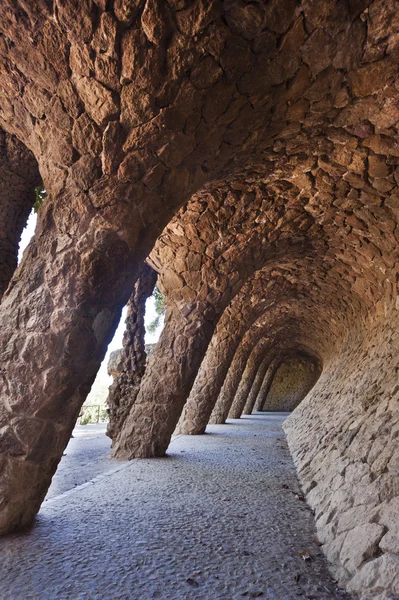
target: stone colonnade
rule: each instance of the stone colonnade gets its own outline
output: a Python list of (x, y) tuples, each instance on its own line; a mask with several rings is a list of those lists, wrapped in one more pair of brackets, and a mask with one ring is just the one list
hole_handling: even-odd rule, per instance
[[(308, 355), (323, 371), (316, 384), (285, 423), (288, 441), (326, 553), (340, 582), (363, 599), (398, 593), (398, 451), (395, 442), (399, 419), (397, 375), (399, 198), (398, 91), (399, 20), (395, 0), (364, 0), (342, 3), (287, 0), (256, 4), (235, 0), (161, 2), (157, 0), (60, 2), (4, 0), (0, 10), (0, 196), (5, 220), (0, 247), (1, 288), (0, 323), (1, 372), (0, 385), (0, 533), (11, 532), (33, 522), (119, 320), (123, 306), (132, 298), (121, 379), (111, 392), (113, 455), (125, 458), (164, 455), (178, 420), (180, 432), (203, 433), (208, 422), (223, 422), (236, 397), (237, 416), (248, 403), (262, 409), (276, 370), (287, 356)], [(149, 294), (156, 275), (143, 276), (145, 259), (156, 270), (166, 297), (166, 321), (161, 340), (145, 368), (141, 328), (143, 299)], [(33, 203), (33, 189), (42, 181), (48, 196), (39, 211), (37, 231), (20, 265), (13, 273), (19, 234)]]

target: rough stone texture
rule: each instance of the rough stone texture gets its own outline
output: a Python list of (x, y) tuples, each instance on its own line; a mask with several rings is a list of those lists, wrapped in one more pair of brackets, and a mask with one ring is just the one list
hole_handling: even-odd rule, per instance
[[(242, 348), (237, 357), (237, 364), (231, 370), (231, 376), (223, 392), (223, 396), (212, 418), (212, 422), (221, 423), (225, 421), (241, 376), (241, 365), (244, 366), (254, 344), (263, 335), (267, 335), (271, 345), (277, 337), (283, 344), (292, 343), (287, 334), (290, 327), (299, 332), (303, 325), (296, 322), (294, 314), (281, 325), (280, 316), (287, 314), (286, 298), (304, 299), (304, 277), (320, 277), (317, 273), (308, 274), (296, 272), (297, 267), (302, 270), (295, 254), (310, 251), (308, 247), (298, 244), (298, 248), (291, 249), (293, 257), (286, 252), (280, 268), (266, 266), (249, 279), (239, 292), (233, 299), (218, 323), (214, 336), (199, 370), (184, 411), (178, 432), (195, 434), (203, 433), (216, 402), (234, 355), (242, 340)], [(263, 295), (265, 285), (268, 290), (267, 296)], [(306, 343), (306, 333), (301, 343)], [(275, 278), (271, 281), (271, 272)]]
[(211, 403), (211, 414), (209, 418), (209, 422), (215, 424), (223, 424), (226, 420), (233, 401), (248, 359), (251, 352), (252, 345), (243, 338), (235, 353), (229, 366), (229, 356), (227, 356), (225, 362), (220, 370), (227, 373), (224, 381), (220, 378), (222, 385), (215, 389), (215, 392), (219, 392), (219, 396), (215, 393)]
[(315, 384), (321, 372), (320, 366), (310, 357), (300, 356), (285, 358), (274, 375), (271, 386), (261, 410), (266, 411), (282, 411), (289, 412), (293, 411), (304, 398)]
[[(270, 220), (265, 221), (263, 214), (269, 208), (270, 198), (265, 184), (237, 182), (220, 188), (217, 192), (197, 194), (164, 230), (150, 256), (150, 260), (160, 273), (160, 283), (167, 299), (167, 315), (161, 338), (141, 384), (142, 390), (131, 405), (130, 414), (114, 445), (114, 457), (121, 458), (140, 456), (163, 455), (166, 449), (193, 384), (217, 323), (225, 308), (241, 289), (248, 295), (249, 289), (243, 284), (259, 271), (264, 278), (270, 271), (269, 264), (277, 253), (297, 254), (309, 247), (300, 236), (293, 242), (288, 230), (281, 232), (279, 244), (272, 245), (268, 234), (275, 235), (275, 224)], [(188, 408), (187, 425), (178, 428), (181, 433), (195, 433), (196, 426)], [(305, 216), (302, 223), (305, 230), (312, 226), (312, 219)], [(161, 385), (156, 385), (161, 378)]]
[(147, 357), (144, 343), (145, 327), (144, 322), (146, 301), (153, 292), (157, 278), (157, 274), (150, 266), (143, 264), (139, 271), (133, 292), (129, 300), (126, 322), (126, 327), (123, 340), (123, 349), (117, 355), (111, 356), (107, 371), (115, 377), (110, 387), (107, 402), (109, 410), (109, 421), (106, 434), (113, 440), (117, 436), (138, 393), (142, 376), (145, 370)]
[[(231, 389), (231, 403), (233, 398), (252, 348), (251, 346), (261, 333), (257, 330), (252, 329), (241, 343), (234, 356), (233, 361), (231, 359), (235, 347), (239, 342), (237, 336), (231, 339), (231, 347), (225, 348), (225, 344), (219, 347), (220, 337), (217, 332), (224, 328), (226, 317), (225, 315), (208, 349), (187, 402), (181, 416), (176, 433), (192, 434), (196, 435), (204, 433), (207, 423), (224, 423), (227, 417), (228, 409), (223, 421), (212, 420), (212, 415), (219, 391), (223, 384), (223, 390)], [(223, 356), (223, 348), (227, 350), (227, 354)], [(226, 373), (227, 375), (223, 383)]]
[(270, 343), (268, 339), (266, 343), (260, 340), (251, 353), (249, 357), (244, 370), (232, 404), (228, 414), (228, 418), (236, 419), (240, 417), (243, 411), (259, 368), (265, 357), (265, 353), (270, 353)]
[[(388, 598), (397, 593), (395, 534), (397, 487), (396, 426), (397, 422), (398, 192), (398, 13), (395, 0), (248, 3), (239, 1), (157, 2), (45, 1), (2, 0), (0, 24), (0, 127), (18, 139), (34, 154), (49, 197), (40, 212), (37, 233), (4, 296), (0, 310), (1, 385), (0, 424), (0, 533), (8, 532), (33, 521), (120, 316), (130, 296), (139, 266), (173, 216), (179, 221), (184, 241), (178, 245), (185, 264), (194, 249), (185, 242), (198, 239), (216, 252), (215, 261), (205, 261), (201, 279), (206, 302), (188, 273), (183, 286), (176, 265), (168, 272), (174, 290), (187, 292), (171, 301), (157, 366), (154, 354), (119, 446), (129, 456), (164, 453), (205, 351), (213, 346), (217, 360), (205, 363), (193, 389), (205, 398), (212, 379), (220, 390), (224, 377), (214, 376), (219, 365), (229, 366), (241, 341), (255, 323), (269, 328), (268, 337), (284, 351), (310, 352), (325, 365), (322, 378), (287, 423), (291, 447), (339, 579), (362, 596)], [(216, 254), (219, 231), (212, 216), (206, 223), (206, 209), (212, 198), (221, 205), (233, 189), (244, 192), (221, 222), (221, 255)], [(190, 218), (175, 214), (190, 201), (203, 201), (198, 220), (204, 229), (191, 233)], [(225, 229), (234, 226), (231, 248)]]
[(263, 406), (265, 402), (273, 380), (275, 374), (281, 362), (282, 358), (279, 356), (273, 359), (270, 364), (267, 370), (264, 378), (262, 382), (254, 404), (254, 411), (256, 412), (260, 411)]
[[(254, 110), (245, 92), (237, 91), (235, 84), (254, 60), (248, 43), (226, 26), (223, 4), (192, 5), (177, 13), (175, 7), (166, 4), (161, 15), (158, 3), (130, 9), (123, 5), (106, 12), (104, 4), (66, 2), (60, 6), (41, 1), (34, 6), (8, 1), (2, 4), (0, 85), (2, 97), (0, 124), (9, 133), (15, 134), (30, 148), (37, 159), (50, 198), (40, 217), (37, 235), (2, 306), (2, 348), (8, 345), (3, 367), (11, 372), (4, 394), (8, 400), (1, 410), (1, 427), (7, 431), (2, 446), (2, 471), (6, 490), (0, 527), (1, 532), (31, 521), (42, 500), (118, 320), (120, 312), (132, 292), (134, 272), (173, 213), (200, 187), (220, 173), (228, 174), (235, 170), (235, 162), (243, 164), (258, 144), (256, 140), (245, 144), (248, 133), (247, 115), (262, 128), (266, 128), (271, 109)], [(220, 77), (202, 80), (196, 75), (208, 53), (220, 64)], [(28, 405), (25, 430), (17, 435), (14, 426), (22, 404)], [(246, 48), (239, 69), (235, 59), (237, 38)], [(236, 120), (243, 123), (233, 141), (228, 126)], [(213, 111), (201, 109), (211, 102)], [(25, 353), (20, 350), (26, 343), (30, 349)], [(40, 349), (47, 346), (45, 358)], [(31, 431), (48, 433), (30, 435)]]
[[(77, 437), (71, 441), (60, 466), (64, 473), (72, 473), (73, 464), (80, 485), (74, 488), (73, 479), (69, 478), (69, 491), (44, 503), (34, 528), (26, 535), (14, 535), (2, 540), (0, 570), (2, 600), (63, 600), (67, 598), (107, 600), (111, 599), (176, 600), (197, 598), (201, 600), (238, 600), (257, 597), (269, 600), (288, 600), (311, 597), (315, 600), (344, 600), (346, 595), (338, 591), (328, 571), (327, 563), (317, 542), (312, 513), (298, 497), (299, 488), (294, 467), (281, 429), (282, 415), (269, 415), (229, 423), (229, 427), (212, 426), (204, 438), (180, 436), (172, 442), (167, 459), (137, 460), (127, 464), (113, 463), (103, 457), (108, 438)], [(83, 473), (93, 472), (94, 481), (85, 484), (78, 470), (85, 457), (91, 459), (82, 469)], [(52, 486), (61, 493), (67, 491), (59, 487), (61, 473), (57, 472)], [(313, 560), (304, 562), (300, 552), (309, 552)], [(98, 475), (102, 463), (105, 472)]]
[(17, 266), (18, 251), (21, 234), (24, 228), (35, 201), (34, 188), (38, 186), (41, 181), (36, 161), (32, 154), (18, 140), (15, 136), (9, 135), (0, 130), (0, 301)]
[(399, 456), (396, 440), (399, 423), (399, 406), (396, 370), (398, 366), (395, 348), (399, 341), (397, 330), (398, 318), (396, 312), (380, 310), (367, 324), (351, 334), (342, 345), (339, 352), (324, 365), (323, 373), (313, 389), (287, 420), (285, 428), (292, 453), (309, 503), (314, 510), (319, 535), (325, 552), (340, 580), (362, 599), (390, 599), (399, 593), (399, 560), (397, 526), (399, 515), (398, 494)]
[[(230, 356), (226, 356), (226, 360), (221, 371), (227, 373), (223, 383), (220, 378), (220, 384), (215, 390), (216, 393), (213, 398), (211, 404), (211, 414), (209, 420), (210, 423), (219, 424), (225, 423), (239, 385), (242, 376), (252, 349), (254, 340), (256, 340), (258, 333), (257, 328), (253, 328), (245, 334), (238, 347), (230, 364), (228, 363)], [(212, 361), (211, 355), (208, 361)], [(273, 347), (271, 353), (275, 352)]]
[(242, 414), (246, 415), (250, 415), (254, 408), (257, 397), (266, 374), (266, 372), (270, 364), (271, 360), (270, 356), (266, 355), (262, 362), (257, 370), (252, 386), (244, 407)]
[[(115, 378), (119, 375), (123, 367), (123, 363), (121, 359), (122, 358), (123, 348), (121, 348), (112, 352), (111, 352), (107, 366), (107, 371), (109, 375)], [(144, 349), (147, 359), (151, 354), (156, 346), (156, 343), (152, 344), (144, 344)]]

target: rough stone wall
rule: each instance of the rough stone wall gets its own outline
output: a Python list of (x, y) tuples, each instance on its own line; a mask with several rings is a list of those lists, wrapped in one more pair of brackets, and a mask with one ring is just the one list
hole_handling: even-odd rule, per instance
[(24, 147), (18, 139), (0, 130), (0, 301), (17, 266), (18, 250), (22, 231), (25, 226), (35, 200), (34, 189), (41, 181), (36, 160), (28, 149)]
[(261, 410), (266, 411), (283, 411), (290, 412), (294, 410), (315, 384), (320, 374), (320, 369), (315, 361), (309, 358), (301, 357), (291, 357), (284, 360), (275, 374), (268, 394)]
[(347, 585), (347, 589), (363, 600), (393, 600), (399, 593), (399, 450), (397, 442), (399, 433), (399, 390), (397, 378), (399, 363), (397, 350), (399, 342), (399, 320), (397, 310), (388, 308), (380, 305), (380, 314), (357, 331), (353, 331), (334, 358), (325, 364), (321, 377), (305, 399), (285, 422), (285, 430), (307, 499), (314, 511), (320, 540), (339, 580)]

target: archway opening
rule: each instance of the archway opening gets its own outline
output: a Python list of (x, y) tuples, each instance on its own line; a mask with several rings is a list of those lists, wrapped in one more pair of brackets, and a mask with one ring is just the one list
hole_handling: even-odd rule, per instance
[(305, 354), (295, 354), (284, 358), (277, 370), (274, 376), (264, 404), (261, 410), (265, 412), (291, 412), (299, 405), (316, 383), (321, 373), (320, 363), (314, 358)]

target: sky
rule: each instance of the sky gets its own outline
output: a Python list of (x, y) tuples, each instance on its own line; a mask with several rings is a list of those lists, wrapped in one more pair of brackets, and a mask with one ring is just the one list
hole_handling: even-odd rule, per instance
[[(113, 338), (108, 347), (107, 353), (101, 366), (91, 392), (88, 398), (89, 402), (95, 397), (104, 393), (104, 388), (110, 385), (113, 377), (109, 377), (107, 373), (107, 365), (110, 353), (122, 347), (122, 340), (125, 327), (126, 311), (126, 306), (123, 310), (121, 320)], [(37, 220), (37, 215), (32, 211), (21, 237), (18, 259), (20, 263), (24, 251), (29, 242), (34, 234)], [(156, 316), (154, 305), (154, 300), (152, 297), (147, 300), (146, 307), (145, 322), (147, 326)], [(145, 338), (145, 343), (154, 343), (158, 341), (162, 329), (163, 323), (161, 322), (156, 332), (151, 334), (146, 331)]]

